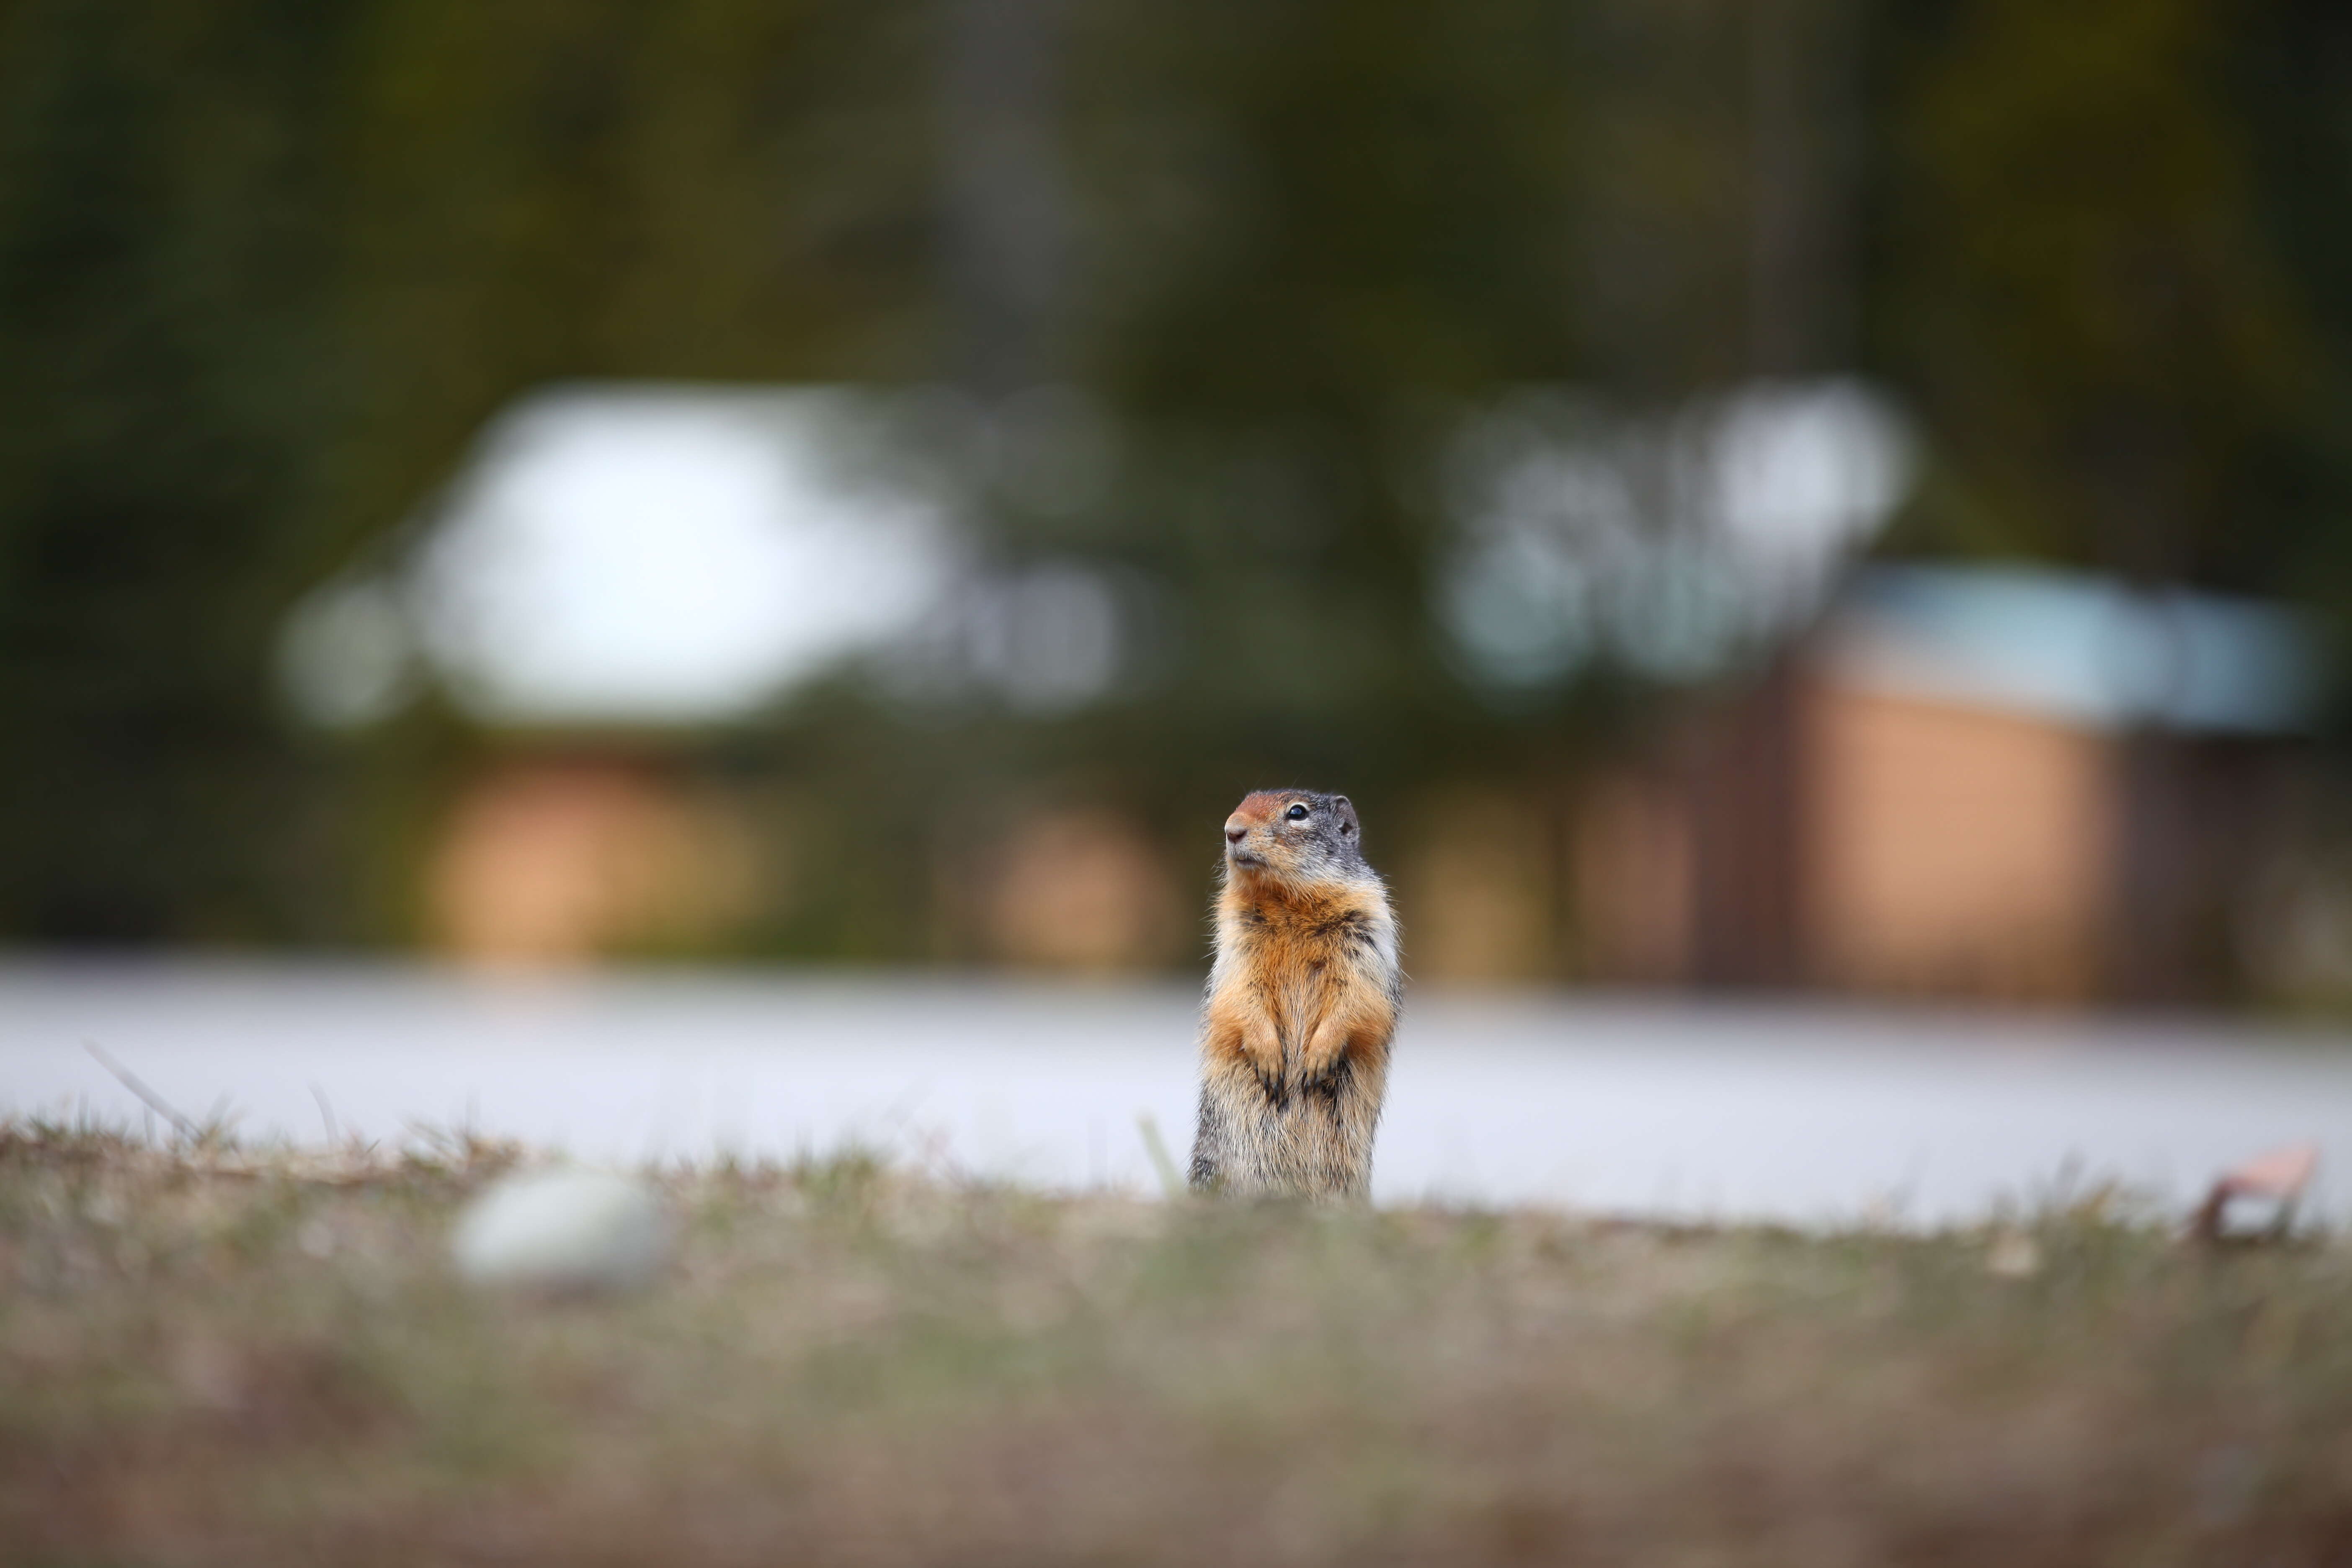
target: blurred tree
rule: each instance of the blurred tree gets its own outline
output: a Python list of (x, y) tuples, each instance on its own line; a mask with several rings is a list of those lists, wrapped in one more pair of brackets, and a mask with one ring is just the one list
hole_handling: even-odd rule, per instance
[(1134, 446), (1127, 482), (1087, 520), (1097, 544), (1170, 588), (1181, 656), (1129, 722), (1159, 773), (1231, 779), (1245, 761), (1360, 779), (1425, 777), (1430, 756), (1486, 731), (1435, 658), (1426, 585), (1441, 526), (1434, 472), (1455, 412), (1505, 385), (1565, 378), (1577, 369), (1570, 78), (1577, 39), (1559, 8), (1511, 0), (1470, 7), (1384, 0), (1372, 4), (1190, 9), (1133, 3), (1090, 8), (1072, 49), (1071, 135), (1082, 284), (1076, 373), (1110, 401)]
[(364, 528), (405, 512), (446, 477), (465, 444), (499, 406), (532, 384), (575, 375), (793, 381), (909, 379), (932, 370), (929, 38), (924, 7), (821, 0), (700, 0), (654, 8), (620, 2), (484, 7), (450, 0), (382, 0), (362, 29), (345, 105), (350, 218), (337, 310), (351, 375), (362, 390), (334, 468), (336, 510)]
[(2263, 230), (2296, 281), (2303, 361), (2317, 366), (2285, 415), (2295, 439), (2291, 461), (2271, 474), (2252, 500), (2268, 526), (2253, 529), (2246, 574), (2267, 588), (2304, 597), (2322, 612), (2331, 634), (2336, 677), (2332, 739), (2340, 752), (2352, 739), (2352, 292), (2342, 285), (2352, 274), (2352, 16), (2340, 6), (2309, 0), (2274, 0), (2249, 20), (2249, 41), (2231, 73), (2233, 102), (2243, 106), (2245, 133), (2253, 150), (2254, 192)]
[(1895, 100), (1882, 292), (1886, 354), (1926, 409), (1964, 496), (1938, 496), (1954, 542), (2106, 566), (2144, 581), (2226, 581), (2263, 562), (2247, 544), (2246, 487), (2295, 431), (2297, 405), (2316, 390), (2302, 304), (2273, 247), (2240, 95), (2261, 85), (2232, 79), (2245, 48), (2245, 8), (2201, 0), (2124, 0), (2060, 8), (1999, 0), (1919, 9)]
[(335, 110), (346, 15), (331, 7), (249, 0), (206, 7), (22, 0), (0, 22), (0, 930), (51, 940), (141, 940), (178, 933), (232, 939), (289, 929), (299, 761), (271, 713), (265, 675), (277, 612), (319, 562), (294, 529), (338, 390), (318, 322), (331, 263), (336, 170), (325, 130)]

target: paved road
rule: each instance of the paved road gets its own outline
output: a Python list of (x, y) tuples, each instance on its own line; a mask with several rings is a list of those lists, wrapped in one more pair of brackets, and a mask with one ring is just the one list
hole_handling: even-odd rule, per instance
[[(789, 1152), (859, 1140), (961, 1171), (1058, 1185), (1154, 1186), (1137, 1122), (1150, 1116), (1181, 1157), (1190, 1135), (1192, 993), (1178, 987), (1034, 984), (899, 975), (647, 974), (563, 981), (498, 982), (397, 968), (131, 967), (0, 963), (0, 1110), (75, 1110), (139, 1123), (142, 1107), (79, 1047), (94, 1039), (181, 1109), (200, 1114), (226, 1097), (246, 1133), (320, 1139), (321, 1091), (341, 1121), (374, 1137), (400, 1137), (406, 1121), (464, 1122), (599, 1159)], [(2281, 1142), (2315, 1139), (2324, 1151), (2318, 1208), (2352, 1219), (2325, 1160), (2352, 1161), (2352, 1034), (1937, 1013), (1426, 991), (1412, 997), (1381, 1143), (1375, 1189), (1381, 1201), (1523, 1202), (1697, 1217), (1964, 1219), (2047, 1190), (2067, 1174), (2120, 1178), (2184, 1203), (2218, 1167)]]

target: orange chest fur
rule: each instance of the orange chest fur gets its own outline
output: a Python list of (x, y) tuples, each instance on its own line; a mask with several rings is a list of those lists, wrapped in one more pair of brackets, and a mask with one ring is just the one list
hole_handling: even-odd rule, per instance
[(1354, 942), (1349, 936), (1307, 931), (1250, 929), (1238, 933), (1231, 942), (1234, 973), (1247, 975), (1262, 987), (1286, 991), (1345, 984), (1356, 972)]
[(1293, 1063), (1320, 1023), (1342, 1012), (1378, 1033), (1389, 1012), (1385, 984), (1376, 971), (1371, 936), (1376, 910), (1359, 898), (1344, 897), (1295, 901), (1246, 901), (1229, 898), (1221, 908), (1219, 980), (1209, 1002), (1213, 1045), (1250, 1058), (1264, 1070), (1277, 1065), (1262, 1058), (1275, 1054)]

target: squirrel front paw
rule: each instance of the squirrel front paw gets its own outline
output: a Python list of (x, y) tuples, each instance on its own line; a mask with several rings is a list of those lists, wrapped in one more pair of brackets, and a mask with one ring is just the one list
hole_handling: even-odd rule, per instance
[(1307, 1099), (1337, 1108), (1353, 1076), (1353, 1060), (1348, 1055), (1340, 1054), (1317, 1070), (1309, 1072), (1303, 1080), (1302, 1090)]

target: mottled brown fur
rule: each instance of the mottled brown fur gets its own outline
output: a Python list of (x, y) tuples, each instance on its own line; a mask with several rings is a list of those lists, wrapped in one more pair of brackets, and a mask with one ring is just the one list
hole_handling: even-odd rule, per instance
[(1364, 1196), (1401, 998), (1395, 924), (1381, 881), (1362, 858), (1356, 815), (1347, 797), (1286, 789), (1254, 793), (1228, 818), (1225, 881), (1216, 904), (1216, 953), (1202, 1012), (1201, 1110), (1191, 1175), (1202, 1190), (1328, 1198)]

